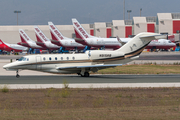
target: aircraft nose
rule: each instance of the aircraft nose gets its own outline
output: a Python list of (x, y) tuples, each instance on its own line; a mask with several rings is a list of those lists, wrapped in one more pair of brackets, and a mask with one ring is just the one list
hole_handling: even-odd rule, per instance
[(13, 67), (15, 66), (11, 63), (5, 65), (4, 64), (3, 69), (10, 70), (15, 69)]
[(9, 66), (9, 64), (7, 64), (3, 66), (3, 69), (7, 69)]

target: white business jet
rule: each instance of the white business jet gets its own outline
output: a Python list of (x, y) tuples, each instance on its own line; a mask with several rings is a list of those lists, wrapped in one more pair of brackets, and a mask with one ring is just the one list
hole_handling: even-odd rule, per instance
[(101, 69), (112, 67), (120, 66), (129, 62), (135, 59), (139, 58), (140, 53), (144, 50), (144, 49), (151, 41), (151, 40), (163, 38), (166, 37), (156, 33), (151, 33), (145, 32), (137, 35), (133, 38), (127, 43), (120, 48), (114, 51), (100, 50), (90, 50), (80, 54), (51, 54), (35, 55), (31, 55), (25, 56), (16, 61), (3, 66), (3, 68), (7, 70), (16, 71), (17, 73), (16, 77), (19, 77), (18, 72), (20, 70), (32, 70), (45, 72), (52, 73), (65, 73), (67, 74), (72, 73), (76, 73), (81, 76), (88, 77), (90, 71), (95, 72), (96, 72)]

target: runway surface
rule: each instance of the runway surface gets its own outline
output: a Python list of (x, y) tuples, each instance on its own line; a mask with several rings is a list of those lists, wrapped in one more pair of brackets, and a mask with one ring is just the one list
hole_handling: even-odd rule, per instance
[(53, 76), (22, 76), (19, 78), (14, 77), (16, 76), (0, 76), (0, 84), (62, 84), (64, 80), (65, 81), (66, 81), (71, 84), (71, 83), (75, 84), (82, 83), (167, 83), (180, 82), (180, 75), (92, 75), (89, 77), (82, 77), (75, 75), (57, 75)]
[(91, 77), (82, 77), (74, 75), (55, 75), (53, 76), (22, 76), (19, 78), (14, 77), (16, 76), (0, 76), (0, 87), (1, 87), (7, 84), (10, 89), (29, 89), (48, 88), (63, 88), (64, 86), (63, 82), (67, 82), (70, 88), (104, 88), (111, 87), (109, 88), (128, 87), (176, 87), (180, 87), (180, 75), (91, 75)]

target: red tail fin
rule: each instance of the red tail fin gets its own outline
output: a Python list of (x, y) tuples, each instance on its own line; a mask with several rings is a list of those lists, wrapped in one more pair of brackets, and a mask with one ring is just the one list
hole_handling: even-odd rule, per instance
[(4, 43), (0, 38), (0, 44), (4, 44)]

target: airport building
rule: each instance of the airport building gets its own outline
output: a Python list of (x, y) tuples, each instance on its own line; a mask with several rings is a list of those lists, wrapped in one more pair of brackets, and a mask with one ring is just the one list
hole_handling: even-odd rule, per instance
[[(135, 17), (134, 16), (132, 20), (114, 20), (113, 19), (111, 23), (100, 22), (96, 22), (93, 24), (82, 24), (82, 25), (89, 34), (99, 37), (105, 37), (109, 38), (110, 37), (114, 37), (118, 36), (122, 38), (132, 37), (132, 36), (137, 34), (141, 32), (151, 32), (169, 34), (169, 39), (173, 40), (174, 41), (179, 41), (180, 39), (180, 34), (179, 36), (180, 28), (180, 13), (157, 13), (157, 16), (151, 17)], [(8, 43), (16, 43), (20, 42), (19, 29), (23, 29), (29, 36), (32, 40), (36, 41), (36, 38), (33, 25), (20, 25), (18, 26), (0, 26), (0, 39)], [(73, 25), (56, 25), (56, 26), (64, 36), (71, 38), (74, 38), (75, 36)], [(47, 37), (51, 39), (50, 31), (48, 25), (39, 25), (38, 27), (42, 30)]]

